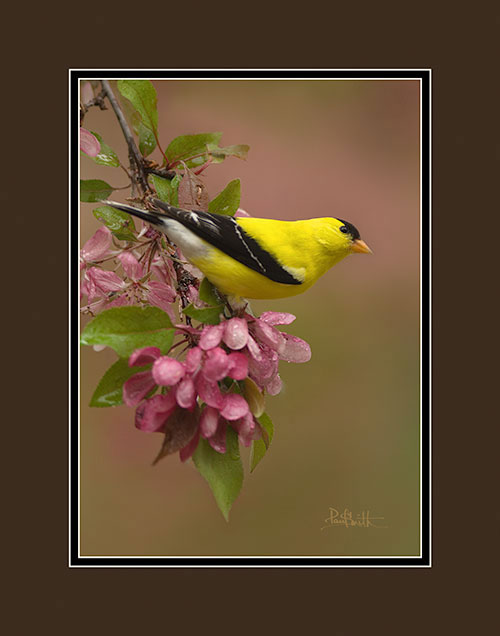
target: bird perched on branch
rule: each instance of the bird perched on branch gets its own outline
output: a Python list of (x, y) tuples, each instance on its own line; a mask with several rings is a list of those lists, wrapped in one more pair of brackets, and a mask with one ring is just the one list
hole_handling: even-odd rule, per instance
[(152, 200), (158, 211), (153, 212), (113, 201), (102, 201), (107, 205), (130, 214), (150, 223), (163, 232), (181, 249), (185, 257), (194, 265), (223, 293), (236, 298), (264, 299), (281, 298), (300, 294), (309, 288), (334, 265), (351, 253), (371, 253), (355, 226), (344, 220), (329, 217), (295, 221), (286, 221), (248, 217), (238, 218), (196, 210), (183, 210), (157, 199)]

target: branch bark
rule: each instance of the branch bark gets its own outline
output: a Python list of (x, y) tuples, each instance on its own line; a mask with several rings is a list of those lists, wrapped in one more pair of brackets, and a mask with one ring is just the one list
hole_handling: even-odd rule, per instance
[(135, 142), (132, 132), (117, 100), (107, 80), (102, 80), (103, 91), (109, 100), (117, 118), (128, 146), (130, 159), (135, 163), (136, 169), (137, 179), (144, 195), (148, 191), (148, 187), (146, 175), (144, 169), (143, 160)]

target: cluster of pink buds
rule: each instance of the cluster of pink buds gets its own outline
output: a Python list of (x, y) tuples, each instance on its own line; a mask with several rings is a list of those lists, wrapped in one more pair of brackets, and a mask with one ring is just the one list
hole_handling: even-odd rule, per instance
[[(223, 320), (218, 324), (194, 327), (189, 324), (176, 324), (176, 333), (183, 337), (174, 347), (185, 343), (188, 348), (184, 356), (163, 355), (158, 347), (151, 346), (135, 350), (129, 359), (129, 367), (151, 366), (148, 370), (137, 372), (123, 384), (123, 400), (126, 405), (136, 408), (135, 422), (140, 431), (161, 432), (177, 437), (169, 453), (179, 450), (182, 461), (186, 461), (195, 451), (201, 435), (219, 453), (226, 453), (226, 430), (229, 425), (236, 431), (240, 443), (247, 446), (264, 435), (258, 419), (264, 411), (265, 395), (277, 395), (283, 386), (278, 369), (280, 360), (299, 363), (308, 361), (311, 356), (309, 345), (301, 339), (278, 330), (277, 325), (289, 325), (296, 317), (289, 313), (266, 311), (258, 319), (249, 313)], [(88, 297), (82, 311), (95, 315), (105, 309), (127, 305), (153, 305), (168, 313), (172, 323), (176, 323), (175, 302), (179, 301), (176, 272), (168, 256), (152, 249), (157, 232), (145, 225), (133, 244), (122, 247), (113, 244), (112, 234), (107, 227), (101, 227), (85, 244), (80, 253), (82, 275), (81, 294)], [(193, 277), (184, 292), (185, 298), (196, 306), (201, 304)], [(102, 265), (111, 261), (119, 272), (103, 269)], [(244, 211), (238, 210), (239, 215), (247, 215)]]
[[(168, 356), (162, 356), (159, 349), (151, 347), (136, 350), (129, 359), (129, 366), (141, 366), (152, 363), (151, 369), (135, 374), (123, 386), (124, 403), (132, 407), (136, 406), (136, 426), (141, 430), (151, 432), (167, 432), (170, 419), (178, 408), (193, 411), (200, 401), (202, 407), (197, 429), (189, 443), (180, 450), (181, 460), (186, 461), (195, 451), (201, 434), (217, 452), (225, 453), (226, 426), (232, 426), (244, 447), (262, 436), (262, 430), (256, 418), (263, 412), (264, 392), (275, 395), (281, 390), (281, 381), (278, 371), (278, 361), (307, 362), (311, 355), (309, 345), (301, 339), (279, 331), (274, 325), (291, 323), (296, 317), (287, 313), (266, 312), (258, 319), (248, 314), (198, 329), (177, 325), (179, 331), (188, 332), (195, 343), (188, 351), (184, 361)], [(164, 393), (145, 399), (157, 387), (165, 387)]]

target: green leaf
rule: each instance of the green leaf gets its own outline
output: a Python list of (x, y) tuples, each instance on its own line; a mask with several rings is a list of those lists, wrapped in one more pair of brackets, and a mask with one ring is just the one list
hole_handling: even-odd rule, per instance
[(171, 180), (152, 174), (148, 176), (155, 189), (159, 199), (170, 204), (175, 206), (178, 205), (178, 188), (181, 181), (181, 176), (178, 174)]
[(164, 355), (169, 351), (175, 335), (175, 331), (168, 315), (157, 307), (147, 307), (128, 306), (112, 308), (104, 311), (99, 314), (86, 326), (81, 335), (81, 344), (92, 345), (98, 344), (108, 346), (115, 350), (120, 357), (129, 357), (135, 349), (150, 346), (157, 346)]
[(220, 299), (217, 295), (215, 286), (205, 277), (204, 277), (200, 285), (199, 291), (198, 295), (200, 300), (204, 302), (208, 305), (212, 307), (221, 306)]
[(181, 160), (186, 160), (207, 150), (207, 145), (212, 144), (217, 146), (222, 136), (222, 133), (202, 133), (204, 134), (187, 135), (183, 135), (176, 138), (170, 143), (166, 150), (166, 155), (171, 163), (177, 162)]
[(93, 210), (94, 216), (110, 229), (115, 236), (121, 240), (136, 241), (137, 239), (134, 233), (135, 231), (135, 225), (132, 217), (128, 214), (124, 212), (108, 206), (102, 206)]
[(193, 304), (189, 304), (186, 308), (183, 309), (183, 313), (188, 316), (204, 324), (216, 325), (220, 323), (220, 316), (223, 312), (223, 305), (219, 305), (214, 307), (209, 307), (200, 309), (196, 308)]
[(210, 143), (209, 148), (210, 153), (213, 159), (213, 163), (221, 163), (225, 158), (229, 156), (233, 156), (237, 158), (245, 160), (247, 156), (250, 146), (245, 144), (233, 145), (222, 148), (220, 148)]
[(223, 215), (233, 216), (239, 206), (241, 195), (241, 187), (239, 179), (235, 179), (228, 184), (223, 191), (218, 194), (209, 204), (208, 209), (209, 212)]
[(149, 155), (153, 152), (156, 147), (156, 139), (153, 132), (143, 124), (142, 120), (138, 125), (137, 128), (139, 140), (139, 149), (142, 155), (145, 157)]
[(264, 413), (257, 419), (269, 438), (266, 440), (262, 439), (254, 440), (252, 444), (250, 459), (250, 470), (253, 471), (264, 456), (273, 438), (274, 428), (272, 421), (266, 413)]
[(97, 164), (102, 165), (114, 167), (120, 167), (120, 162), (118, 156), (112, 148), (103, 142), (102, 138), (96, 131), (91, 133), (97, 138), (100, 143), (101, 147), (99, 154), (95, 157), (91, 157)]
[(113, 188), (107, 182), (100, 180), (80, 180), (80, 201), (85, 202), (98, 202), (103, 199), (105, 199), (113, 192)]
[(195, 466), (208, 483), (216, 500), (218, 506), (227, 522), (231, 507), (241, 489), (243, 481), (243, 468), (239, 452), (238, 437), (234, 430), (228, 425), (226, 437), (226, 454), (216, 452), (205, 439), (201, 438), (193, 457)]
[(123, 384), (131, 377), (137, 373), (147, 369), (148, 365), (140, 367), (129, 367), (126, 359), (120, 359), (109, 368), (101, 379), (92, 397), (89, 405), (92, 407), (109, 407), (121, 405), (123, 402)]
[(157, 132), (158, 124), (157, 99), (156, 91), (150, 80), (118, 80), (117, 85), (121, 94), (130, 101), (140, 115), (145, 126), (152, 131)]

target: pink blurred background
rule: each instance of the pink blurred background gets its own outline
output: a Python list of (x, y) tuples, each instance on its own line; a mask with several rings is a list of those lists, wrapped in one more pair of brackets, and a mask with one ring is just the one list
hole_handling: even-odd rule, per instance
[[(161, 444), (161, 436), (136, 431), (131, 408), (92, 409), (87, 406), (99, 379), (117, 357), (110, 349), (97, 353), (87, 346), (81, 349), (81, 551), (82, 555), (414, 555), (419, 553), (419, 82), (412, 80), (268, 80), (153, 81), (158, 94), (160, 138), (164, 147), (179, 134), (222, 131), (222, 145), (245, 143), (251, 146), (247, 162), (231, 158), (204, 173), (211, 199), (234, 177), (242, 180), (241, 206), (253, 216), (289, 219), (336, 216), (354, 223), (375, 254), (348, 257), (323, 277), (314, 288), (302, 296), (278, 301), (252, 301), (256, 314), (266, 310), (289, 311), (298, 318), (287, 330), (310, 342), (313, 359), (305, 365), (280, 364), (285, 389), (276, 398), (268, 398), (267, 409), (275, 424), (275, 437), (271, 449), (252, 475), (247, 469), (243, 489), (226, 524), (208, 487), (191, 462), (183, 466), (175, 455), (150, 466)], [(85, 116), (84, 127), (97, 132), (126, 162), (126, 146), (113, 112), (93, 109)], [(324, 528), (330, 507), (383, 517), (384, 528)], [(99, 166), (82, 156), (81, 178), (102, 178), (116, 187), (127, 184), (121, 169)], [(91, 213), (96, 204), (81, 204), (81, 244), (100, 226)], [(246, 470), (249, 454), (243, 451)]]

